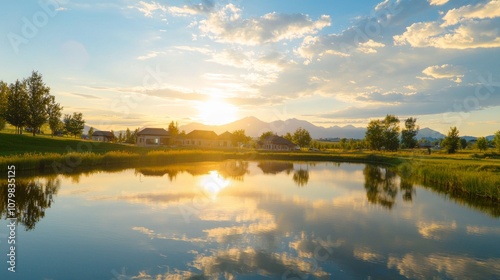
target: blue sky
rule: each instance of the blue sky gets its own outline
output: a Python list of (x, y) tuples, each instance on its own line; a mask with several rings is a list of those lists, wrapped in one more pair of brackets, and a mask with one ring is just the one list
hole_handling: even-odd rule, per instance
[(43, 0), (39, 1), (8, 1), (2, 5), (0, 31), (0, 79), (9, 83), (30, 75), (32, 69), (41, 72), (53, 95), (64, 107), (64, 113), (82, 112), (88, 124), (103, 129), (121, 129), (148, 126), (165, 127), (173, 120), (183, 124), (195, 121), (213, 124), (225, 123), (247, 116), (255, 116), (265, 121), (282, 120), (293, 118), (303, 119), (322, 126), (342, 125), (366, 126), (369, 120), (391, 114), (404, 118), (416, 116), (421, 127), (430, 127), (444, 133), (452, 126), (457, 126), (463, 135), (486, 136), (500, 129), (500, 1), (449, 1), (445, 0), (353, 1), (256, 0), (222, 1), (203, 0), (181, 1), (99, 1)]

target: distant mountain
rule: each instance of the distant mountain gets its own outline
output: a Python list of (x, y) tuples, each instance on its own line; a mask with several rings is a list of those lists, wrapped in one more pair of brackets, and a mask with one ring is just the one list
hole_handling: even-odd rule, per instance
[(301, 127), (309, 131), (313, 139), (324, 138), (332, 138), (336, 137), (341, 138), (349, 138), (360, 139), (364, 138), (366, 129), (364, 128), (358, 128), (350, 125), (343, 127), (335, 126), (326, 128), (317, 126), (307, 121), (295, 119), (290, 119), (283, 121), (279, 120), (268, 123), (260, 120), (254, 117), (248, 117), (223, 125), (206, 125), (199, 123), (192, 123), (178, 127), (182, 130), (189, 132), (196, 129), (201, 130), (212, 130), (219, 134), (227, 131), (231, 132), (240, 129), (244, 129), (246, 134), (252, 137), (259, 137), (263, 132), (272, 131), (282, 136), (288, 132), (293, 133), (297, 128)]
[(419, 140), (424, 138), (425, 139), (439, 139), (444, 138), (447, 136), (439, 132), (426, 127), (427, 128), (424, 128), (420, 129), (416, 137)]

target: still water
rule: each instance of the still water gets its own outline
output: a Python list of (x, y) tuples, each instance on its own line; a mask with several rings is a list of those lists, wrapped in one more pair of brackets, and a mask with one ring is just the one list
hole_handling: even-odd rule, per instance
[[(1, 261), (0, 279), (305, 279), (500, 279), (500, 213), (497, 206), (470, 203), (454, 199), (409, 182), (384, 167), (356, 164), (264, 161), (260, 162), (224, 161), (81, 174), (26, 178), (18, 178), (16, 189), (18, 224), (16, 235), (16, 273), (7, 271), (7, 219), (3, 221), (0, 237)], [(5, 219), (7, 207), (7, 187), (1, 185), (0, 212)]]

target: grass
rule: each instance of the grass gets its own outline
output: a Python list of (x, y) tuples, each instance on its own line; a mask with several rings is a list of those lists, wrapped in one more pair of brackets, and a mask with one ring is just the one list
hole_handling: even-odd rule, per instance
[(206, 161), (218, 161), (228, 159), (255, 160), (323, 161), (373, 163), (395, 166), (401, 175), (412, 178), (416, 182), (450, 194), (459, 194), (463, 196), (483, 198), (500, 201), (500, 164), (499, 155), (493, 152), (482, 154), (487, 156), (480, 157), (473, 151), (461, 151), (456, 154), (450, 155), (440, 152), (433, 152), (430, 156), (424, 151), (415, 150), (411, 151), (384, 152), (350, 151), (335, 150), (326, 152), (265, 152), (249, 150), (218, 150), (172, 149), (166, 148), (154, 149), (118, 144), (87, 141), (62, 137), (19, 135), (8, 133), (0, 133), (0, 165), (4, 170), (7, 165), (15, 164), (17, 170), (29, 170), (46, 173), (72, 173), (100, 169), (111, 169), (121, 167), (138, 167), (160, 165), (172, 163)]

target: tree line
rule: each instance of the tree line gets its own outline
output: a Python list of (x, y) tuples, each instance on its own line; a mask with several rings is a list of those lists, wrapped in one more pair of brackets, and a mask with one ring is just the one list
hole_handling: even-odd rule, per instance
[(62, 119), (62, 106), (56, 102), (55, 96), (50, 94), (50, 88), (44, 83), (42, 75), (36, 71), (32, 71), (31, 76), (21, 80), (17, 79), (15, 82), (8, 84), (0, 80), (0, 131), (8, 123), (15, 127), (17, 134), (22, 134), (24, 129), (32, 133), (33, 136), (41, 132), (41, 126), (47, 123), (51, 129), (52, 136), (61, 133), (77, 136), (81, 135), (85, 124), (82, 113), (75, 112), (71, 115), (67, 114)]

